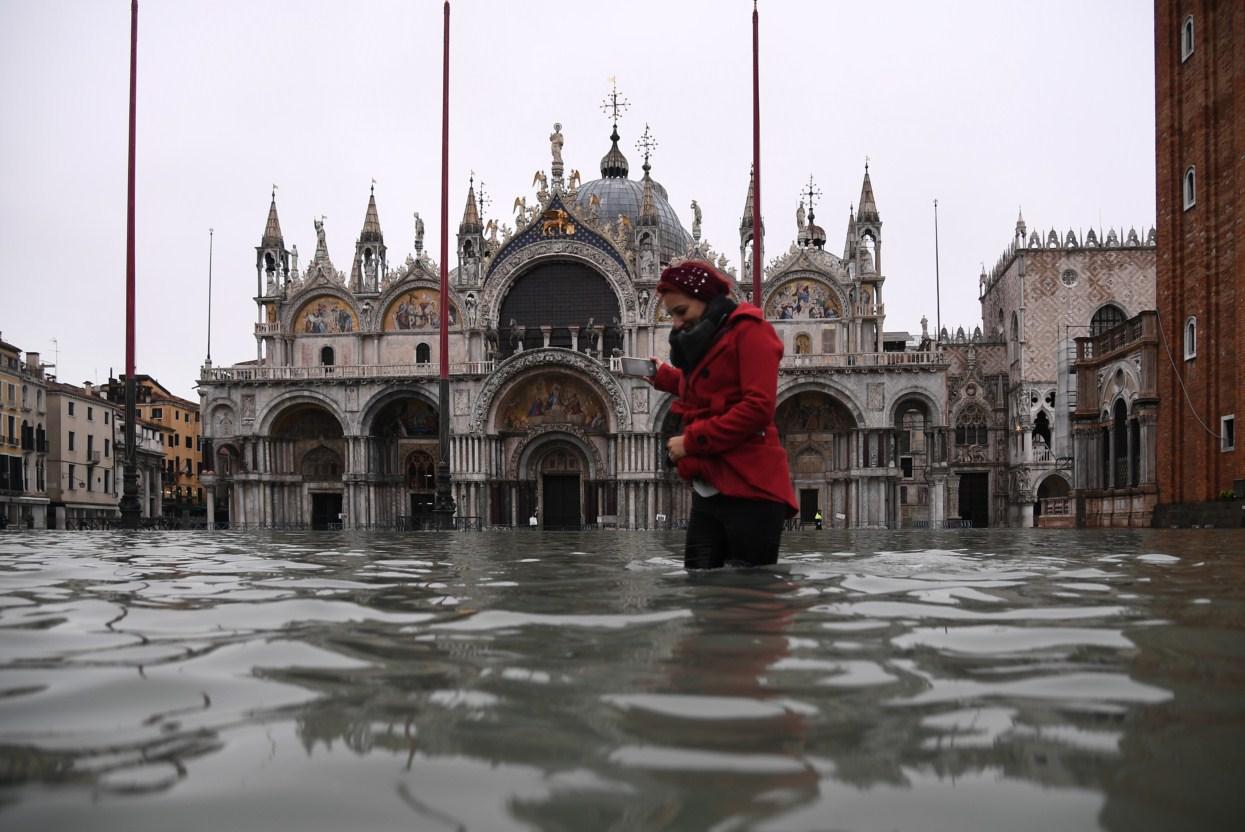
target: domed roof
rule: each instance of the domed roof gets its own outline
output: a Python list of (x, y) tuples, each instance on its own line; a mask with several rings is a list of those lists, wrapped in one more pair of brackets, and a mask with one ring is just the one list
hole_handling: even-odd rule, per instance
[[(639, 223), (644, 191), (643, 181), (619, 177), (606, 177), (581, 184), (577, 191), (575, 205), (579, 208), (585, 208), (593, 196), (599, 197), (598, 216), (603, 223), (613, 225), (619, 215), (627, 216), (634, 226)], [(692, 243), (691, 235), (686, 231), (669, 202), (666, 190), (656, 180), (652, 180), (653, 200), (657, 212), (660, 237), (659, 260), (667, 264), (673, 257), (685, 254)]]

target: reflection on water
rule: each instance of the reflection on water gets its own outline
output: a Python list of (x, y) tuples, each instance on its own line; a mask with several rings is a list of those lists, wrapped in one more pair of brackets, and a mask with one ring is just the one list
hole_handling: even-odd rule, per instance
[(858, 830), (1245, 829), (1245, 559), (1245, 535), (1229, 532), (924, 532), (792, 533), (780, 566), (753, 572), (684, 573), (679, 536), (659, 533), (307, 534), (0, 534), (0, 822), (11, 829), (188, 829), (281, 828)]

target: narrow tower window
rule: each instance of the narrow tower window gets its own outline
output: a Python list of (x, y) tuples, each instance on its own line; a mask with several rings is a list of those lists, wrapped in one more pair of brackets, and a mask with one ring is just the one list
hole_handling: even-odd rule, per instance
[(1195, 316), (1190, 316), (1186, 321), (1184, 329), (1184, 357), (1186, 361), (1195, 358), (1197, 354), (1197, 321)]
[(1185, 172), (1183, 182), (1183, 206), (1185, 210), (1192, 208), (1196, 203), (1196, 175), (1194, 166), (1190, 166)]
[(1181, 32), (1181, 62), (1185, 61), (1194, 53), (1194, 21), (1192, 15), (1186, 17), (1182, 25)]

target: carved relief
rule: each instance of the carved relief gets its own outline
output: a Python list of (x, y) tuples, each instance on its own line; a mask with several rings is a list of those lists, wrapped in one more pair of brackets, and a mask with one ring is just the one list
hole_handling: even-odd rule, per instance
[(881, 382), (869, 382), (867, 385), (867, 394), (866, 407), (871, 411), (882, 411), (884, 408), (885, 397), (884, 392), (885, 385)]
[(649, 388), (645, 386), (643, 387), (636, 387), (631, 390), (632, 412), (639, 414), (645, 414), (649, 412)]

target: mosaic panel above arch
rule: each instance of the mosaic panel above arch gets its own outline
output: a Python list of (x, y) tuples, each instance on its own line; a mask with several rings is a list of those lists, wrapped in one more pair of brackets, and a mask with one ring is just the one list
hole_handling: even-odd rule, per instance
[(843, 317), (842, 303), (836, 292), (821, 281), (810, 278), (797, 278), (788, 281), (775, 289), (766, 300), (765, 314), (767, 318), (780, 320), (839, 319)]
[(356, 313), (346, 301), (334, 295), (319, 295), (307, 300), (295, 315), (293, 330), (295, 334), (339, 334), (356, 332), (359, 328)]
[(577, 428), (587, 433), (605, 433), (608, 429), (608, 410), (602, 396), (584, 379), (566, 372), (544, 372), (523, 377), (505, 393), (496, 409), (496, 430), (508, 432), (525, 432), (535, 428), (565, 425)]
[[(382, 320), (382, 330), (388, 332), (413, 331), (437, 331), (440, 326), (441, 302), (439, 290), (427, 288), (416, 288), (405, 291), (398, 295), (389, 303)], [(449, 326), (458, 326), (461, 319), (457, 306), (451, 301), (449, 305)]]

